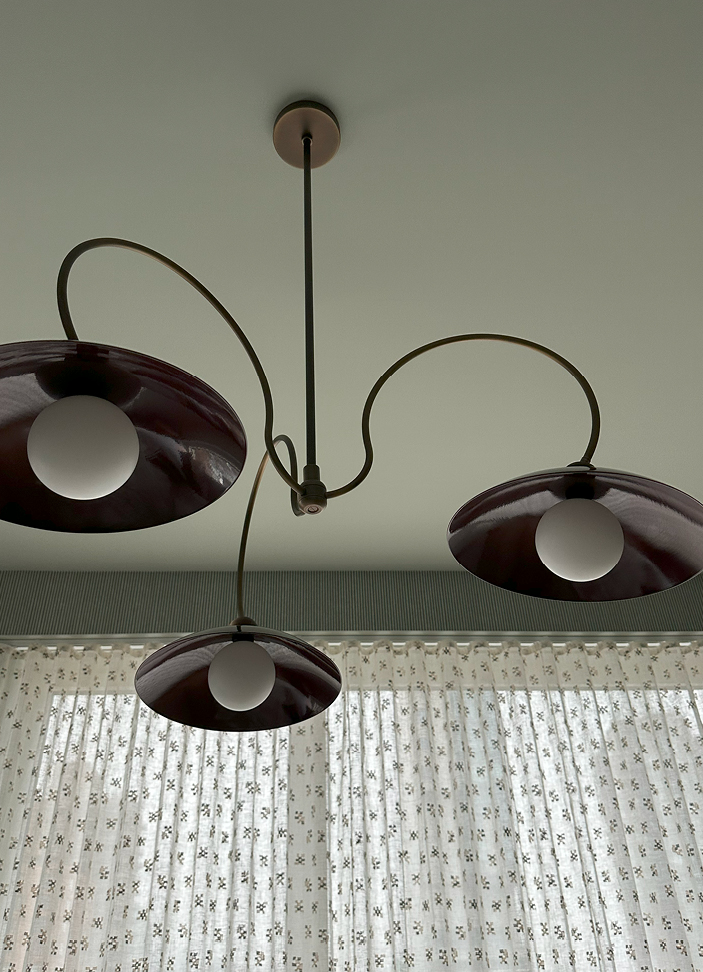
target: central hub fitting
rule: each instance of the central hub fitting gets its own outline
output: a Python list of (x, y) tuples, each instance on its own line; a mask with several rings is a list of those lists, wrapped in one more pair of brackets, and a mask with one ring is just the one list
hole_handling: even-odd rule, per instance
[(321, 512), (327, 506), (327, 494), (325, 485), (320, 481), (320, 470), (317, 465), (309, 464), (304, 467), (303, 473), (302, 490), (298, 497), (299, 507), (304, 513), (313, 515)]

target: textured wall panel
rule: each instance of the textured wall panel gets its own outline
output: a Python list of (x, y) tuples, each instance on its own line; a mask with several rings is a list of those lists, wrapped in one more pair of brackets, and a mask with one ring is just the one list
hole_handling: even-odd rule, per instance
[[(628, 601), (591, 604), (546, 601), (500, 591), (463, 572), (250, 572), (246, 579), (246, 610), (262, 625), (294, 631), (327, 632), (628, 633), (697, 633), (703, 631), (703, 574), (668, 592)], [(68, 634), (173, 633), (217, 626), (229, 622), (234, 615), (234, 573), (226, 572), (37, 572), (0, 572), (0, 635), (57, 635)]]

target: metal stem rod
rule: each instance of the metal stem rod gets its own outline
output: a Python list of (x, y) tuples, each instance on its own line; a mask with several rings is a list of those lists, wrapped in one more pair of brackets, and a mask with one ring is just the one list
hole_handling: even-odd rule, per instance
[(312, 214), (311, 161), (311, 150), (312, 136), (306, 133), (303, 138), (304, 182), (304, 240), (305, 262), (305, 350), (306, 372), (306, 465), (316, 465), (316, 430), (314, 320), (313, 274)]
[(358, 475), (344, 486), (327, 492), (327, 500), (351, 492), (369, 475), (373, 461), (373, 448), (370, 432), (370, 415), (376, 397), (387, 380), (403, 366), (415, 358), (433, 349), (460, 342), (479, 340), (497, 341), (526, 347), (546, 356), (561, 366), (578, 381), (587, 398), (591, 414), (591, 432), (588, 444), (579, 464), (590, 465), (600, 435), (600, 413), (596, 397), (590, 384), (584, 376), (565, 358), (548, 348), (535, 342), (509, 335), (490, 333), (472, 333), (453, 336), (438, 340), (415, 349), (397, 360), (377, 381), (367, 397), (362, 414), (362, 438), (366, 454), (364, 463)]
[(297, 475), (291, 476), (285, 468), (275, 450), (273, 439), (274, 408), (269, 382), (259, 358), (244, 332), (220, 301), (196, 278), (181, 266), (162, 254), (138, 243), (117, 238), (95, 238), (79, 244), (67, 254), (60, 268), (57, 281), (57, 295), (59, 314), (67, 339), (77, 342), (78, 338), (70, 313), (67, 294), (68, 279), (72, 266), (83, 253), (99, 247), (118, 247), (138, 252), (150, 257), (171, 270), (187, 282), (211, 304), (233, 331), (250, 359), (261, 385), (265, 406), (264, 440), (273, 465), (286, 484), (299, 495), (303, 488), (297, 481)]
[[(243, 605), (243, 585), (246, 550), (253, 511), (259, 488), (270, 453), (266, 451), (260, 463), (252, 487), (242, 528), (237, 567), (236, 616), (239, 620), (245, 616)], [(285, 444), (288, 450), (292, 478), (297, 480), (298, 474), (296, 450), (293, 443), (288, 436), (282, 434), (273, 438), (273, 447), (281, 441)], [(296, 492), (291, 489), (291, 505), (295, 516), (304, 516), (298, 505)]]

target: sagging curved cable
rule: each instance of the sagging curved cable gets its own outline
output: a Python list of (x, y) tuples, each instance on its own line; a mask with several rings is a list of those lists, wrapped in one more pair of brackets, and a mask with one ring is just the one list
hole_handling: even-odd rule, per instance
[(250, 359), (261, 385), (265, 406), (264, 440), (273, 465), (286, 484), (297, 494), (302, 493), (302, 487), (297, 481), (297, 475), (290, 475), (276, 453), (273, 435), (274, 409), (270, 386), (262, 365), (253, 347), (241, 328), (224, 306), (198, 279), (174, 261), (155, 250), (134, 242), (117, 238), (95, 238), (83, 242), (74, 247), (65, 257), (59, 271), (57, 282), (57, 297), (59, 313), (67, 339), (74, 341), (79, 340), (73, 323), (68, 304), (67, 291), (68, 278), (72, 267), (79, 257), (90, 250), (102, 247), (115, 247), (139, 252), (155, 260), (170, 269), (188, 283), (209, 302), (226, 322), (239, 340)]
[(587, 397), (591, 413), (591, 435), (580, 464), (590, 465), (600, 435), (600, 413), (595, 394), (589, 382), (567, 359), (546, 347), (535, 342), (509, 335), (488, 333), (472, 333), (448, 337), (424, 345), (410, 352), (399, 359), (378, 379), (367, 397), (362, 414), (362, 438), (365, 450), (365, 461), (358, 475), (345, 485), (336, 489), (327, 491), (327, 500), (350, 492), (363, 482), (370, 472), (373, 461), (373, 447), (370, 434), (370, 418), (372, 407), (379, 392), (388, 379), (407, 363), (422, 354), (436, 348), (455, 343), (474, 340), (488, 340), (514, 344), (532, 349), (546, 356), (560, 365), (578, 381)]
[[(270, 453), (267, 451), (262, 458), (253, 483), (248, 504), (243, 523), (237, 567), (237, 619), (234, 623), (242, 623), (245, 616), (243, 605), (243, 588), (244, 566), (249, 531), (255, 503), (259, 488)], [(294, 444), (288, 436), (282, 434), (273, 438), (273, 446), (282, 441), (286, 446), (288, 451), (292, 478), (297, 479), (298, 473), (297, 458)], [(297, 516), (305, 515), (298, 505), (297, 493), (292, 489), (290, 496), (293, 513)]]

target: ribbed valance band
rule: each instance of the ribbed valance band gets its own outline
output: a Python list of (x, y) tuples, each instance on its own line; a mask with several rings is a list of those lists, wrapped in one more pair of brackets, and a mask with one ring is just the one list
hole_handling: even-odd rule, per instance
[[(626, 601), (595, 603), (556, 602), (521, 596), (493, 587), (462, 571), (260, 571), (247, 574), (245, 586), (247, 611), (262, 625), (292, 631), (319, 632), (515, 633), (556, 634), (614, 633), (629, 634), (648, 633), (683, 634), (703, 632), (703, 582), (701, 575), (668, 592)], [(168, 634), (207, 628), (228, 623), (235, 616), (235, 576), (233, 572), (58, 572), (0, 571), (0, 636), (143, 633)]]

